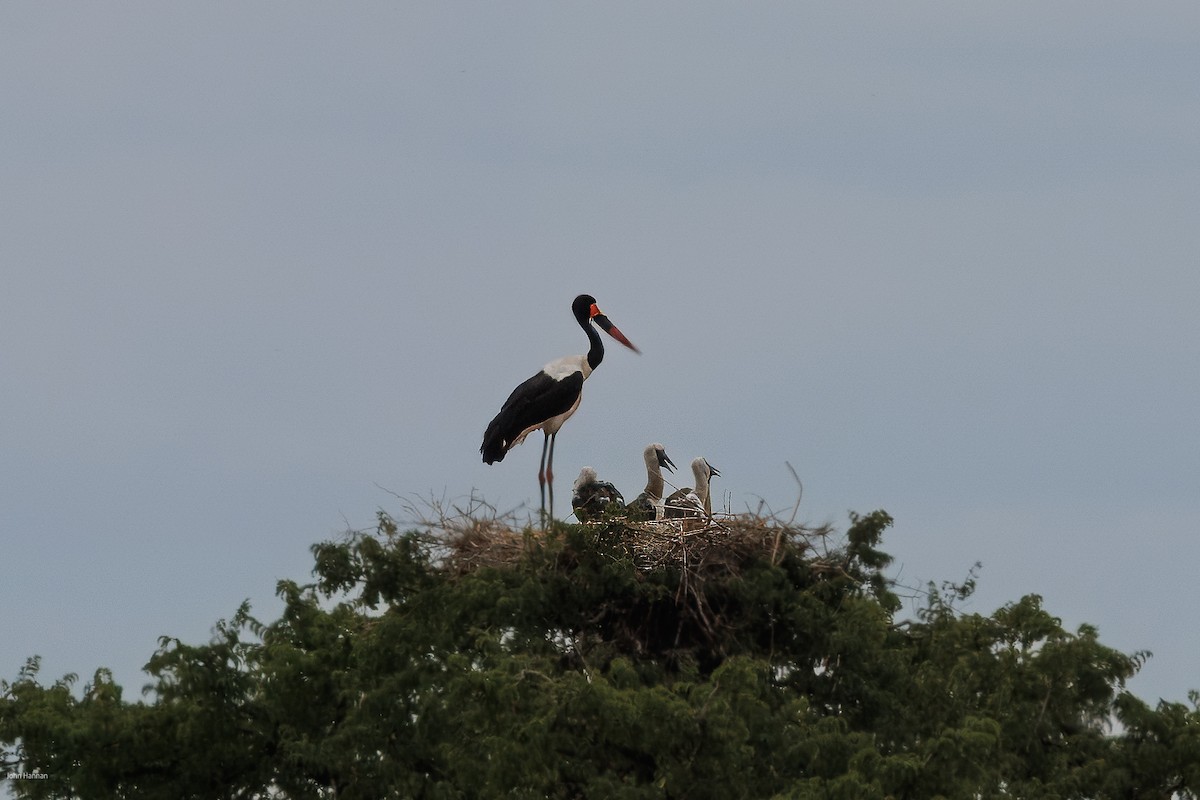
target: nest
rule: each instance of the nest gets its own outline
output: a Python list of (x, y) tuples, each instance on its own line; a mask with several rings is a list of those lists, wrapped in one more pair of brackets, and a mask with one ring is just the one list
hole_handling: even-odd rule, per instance
[[(471, 520), (466, 524), (443, 527), (445, 552), (440, 560), (443, 567), (453, 574), (464, 575), (485, 567), (514, 566), (520, 561), (536, 538), (496, 519), (483, 520)], [(542, 530), (541, 537), (546, 535)]]
[[(788, 555), (807, 557), (814, 568), (831, 567), (841, 559), (833, 558), (828, 544), (832, 533), (830, 526), (806, 527), (761, 511), (740, 514), (718, 513), (706, 518), (700, 517), (632, 521), (616, 515), (577, 524), (607, 545), (604, 549), (613, 559), (628, 559), (640, 570), (677, 569), (688, 575), (736, 574), (747, 563), (766, 561), (774, 565)], [(468, 507), (448, 506), (432, 500), (418, 513), (414, 505), (408, 508), (409, 515), (421, 527), (435, 549), (437, 564), (452, 574), (464, 575), (482, 568), (514, 568), (531, 550), (548, 547), (563, 534), (563, 527), (556, 524), (545, 527), (518, 524), (515, 512), (499, 513), (495, 508), (473, 497)]]
[(745, 562), (765, 560), (775, 564), (786, 554), (800, 555), (823, 545), (830, 532), (828, 528), (812, 529), (783, 524), (774, 518), (750, 513), (740, 515), (718, 514), (708, 518), (687, 518), (625, 523), (629, 534), (624, 543), (638, 568), (648, 571), (665, 567), (680, 569), (684, 572), (736, 572)]
[[(549, 556), (558, 569), (570, 571), (584, 560), (607, 559), (630, 566), (641, 579), (672, 591), (666, 598), (653, 592), (627, 594), (601, 603), (591, 623), (594, 632), (632, 652), (669, 654), (682, 652), (699, 643), (719, 655), (740, 626), (730, 621), (750, 612), (740, 598), (737, 578), (755, 568), (790, 563), (793, 579), (818, 581), (846, 575), (846, 553), (834, 546), (830, 526), (808, 527), (763, 511), (654, 521), (632, 521), (617, 515), (577, 524), (519, 524), (514, 511), (502, 514), (474, 497), (467, 508), (428, 503), (419, 516), (410, 505), (409, 516), (415, 520), (437, 567), (453, 577), (465, 577), (486, 569), (516, 570)], [(802, 570), (793, 568), (802, 560)]]

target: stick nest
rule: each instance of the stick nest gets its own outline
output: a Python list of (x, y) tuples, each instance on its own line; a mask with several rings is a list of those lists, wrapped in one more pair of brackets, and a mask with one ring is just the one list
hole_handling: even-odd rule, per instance
[(830, 526), (808, 527), (763, 511), (738, 514), (720, 513), (708, 518), (632, 521), (616, 515), (575, 525), (555, 522), (547, 526), (517, 523), (515, 512), (503, 514), (475, 498), (464, 508), (427, 503), (420, 517), (411, 505), (408, 510), (429, 547), (434, 566), (452, 577), (463, 578), (487, 569), (518, 570), (549, 563), (564, 574), (595, 566), (597, 559), (630, 565), (637, 580), (654, 590), (616, 594), (600, 601), (585, 631), (574, 630), (569, 654), (582, 660), (592, 645), (585, 642), (587, 634), (613, 644), (622, 652), (657, 653), (673, 659), (685, 652), (707, 652), (721, 658), (742, 626), (737, 620), (762, 611), (743, 594), (739, 577), (764, 566), (784, 566), (795, 581), (807, 582), (846, 578), (859, 582), (846, 571), (849, 564), (845, 550), (831, 546), (834, 538)]
[[(787, 556), (803, 556), (816, 572), (838, 568), (843, 559), (830, 548), (831, 526), (807, 527), (761, 509), (740, 514), (718, 513), (709, 518), (662, 519), (653, 521), (631, 521), (617, 515), (577, 524), (594, 538), (613, 559), (629, 559), (638, 570), (677, 569), (698, 578), (739, 573), (748, 563), (778, 563)], [(563, 536), (564, 524), (554, 523), (547, 527), (517, 524), (515, 512), (499, 513), (492, 507), (473, 497), (468, 507), (446, 506), (437, 501), (427, 501), (423, 510), (410, 505), (407, 512), (436, 546), (439, 565), (452, 574), (464, 575), (482, 568), (509, 568), (517, 566), (531, 550), (548, 547)]]

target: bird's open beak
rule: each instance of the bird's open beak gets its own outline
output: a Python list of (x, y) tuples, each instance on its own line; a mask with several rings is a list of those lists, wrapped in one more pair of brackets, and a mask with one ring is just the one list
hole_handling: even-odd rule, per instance
[(668, 456), (666, 455), (665, 451), (658, 451), (658, 460), (660, 467), (668, 469), (668, 471), (674, 472), (675, 466)]
[(716, 477), (720, 476), (720, 472), (714, 467), (706, 461), (705, 462), (708, 467), (711, 477)]
[(591, 311), (591, 317), (601, 329), (607, 333), (613, 338), (635, 352), (640, 354), (640, 350), (628, 340), (624, 334), (614, 325), (610, 322), (606, 316), (593, 304)]

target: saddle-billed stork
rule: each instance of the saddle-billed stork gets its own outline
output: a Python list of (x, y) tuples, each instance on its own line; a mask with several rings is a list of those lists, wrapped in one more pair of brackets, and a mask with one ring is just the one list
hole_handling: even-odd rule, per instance
[(647, 481), (645, 489), (640, 495), (627, 505), (628, 517), (634, 520), (655, 520), (663, 497), (664, 485), (661, 469), (666, 469), (673, 472), (675, 466), (665, 452), (664, 446), (659, 443), (652, 443), (644, 449), (644, 458), (647, 474)]
[(583, 383), (604, 359), (604, 348), (600, 337), (590, 323), (594, 321), (601, 329), (634, 352), (640, 352), (602, 312), (592, 296), (583, 294), (576, 297), (572, 304), (572, 314), (589, 339), (590, 347), (586, 355), (567, 356), (550, 362), (539, 372), (515, 388), (485, 431), (481, 451), (484, 463), (489, 464), (502, 460), (510, 449), (521, 443), (530, 432), (541, 429), (545, 435), (538, 477), (541, 494), (542, 512), (546, 511), (546, 488), (549, 483), (550, 513), (553, 517), (553, 476), (552, 467), (555, 439), (560, 428), (575, 412), (581, 400)]
[(664, 504), (664, 517), (669, 518), (711, 516), (710, 479), (720, 476), (720, 472), (702, 457), (697, 457), (690, 462), (695, 480), (695, 488), (681, 488), (668, 497)]
[(596, 470), (590, 466), (585, 466), (581, 470), (573, 486), (572, 507), (577, 518), (581, 523), (597, 519), (608, 513), (623, 511), (625, 505), (623, 496), (617, 488), (610, 482), (599, 480)]

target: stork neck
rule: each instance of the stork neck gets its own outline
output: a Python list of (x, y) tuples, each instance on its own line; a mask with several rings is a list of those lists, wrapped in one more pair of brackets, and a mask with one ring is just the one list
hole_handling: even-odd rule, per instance
[(649, 470), (648, 477), (645, 492), (656, 500), (663, 498), (664, 482), (660, 471), (656, 468)]
[(587, 355), (587, 361), (589, 366), (593, 371), (602, 362), (604, 355), (604, 347), (600, 336), (588, 317), (584, 317), (579, 320), (581, 326), (587, 335), (590, 345)]
[(664, 489), (664, 481), (656, 457), (653, 457), (648, 454), (646, 458), (647, 476), (647, 483), (645, 489), (645, 493), (656, 500), (662, 500)]
[(707, 506), (709, 499), (709, 492), (710, 490), (708, 476), (706, 475), (697, 475), (695, 492), (701, 503)]
[(700, 458), (693, 461), (693, 471), (696, 483), (695, 493), (700, 501), (706, 515), (711, 516), (711, 505), (710, 482), (712, 475), (711, 468), (704, 459)]

